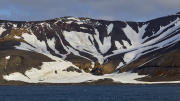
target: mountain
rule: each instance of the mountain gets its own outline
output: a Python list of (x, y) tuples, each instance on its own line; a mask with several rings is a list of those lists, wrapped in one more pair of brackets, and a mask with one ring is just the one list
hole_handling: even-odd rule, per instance
[(175, 14), (143, 22), (135, 22), (95, 20), (90, 18), (64, 17), (43, 21), (32, 21), (28, 22), (22, 21), (8, 21), (0, 20), (0, 74), (1, 84), (11, 81), (20, 81), (32, 83), (72, 83), (93, 82), (99, 79), (110, 78), (115, 82), (128, 83), (179, 83), (180, 77), (180, 57), (179, 59), (180, 51), (180, 13)]

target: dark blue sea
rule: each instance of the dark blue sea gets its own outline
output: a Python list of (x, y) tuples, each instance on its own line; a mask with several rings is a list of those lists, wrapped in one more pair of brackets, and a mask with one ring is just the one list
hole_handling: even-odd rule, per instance
[(180, 101), (180, 85), (120, 85), (118, 86), (0, 86), (0, 101)]

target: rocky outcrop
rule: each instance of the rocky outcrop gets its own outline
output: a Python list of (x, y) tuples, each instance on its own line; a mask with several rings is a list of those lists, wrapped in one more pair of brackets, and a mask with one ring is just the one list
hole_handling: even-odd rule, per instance
[(105, 73), (105, 71), (104, 66), (101, 65), (97, 62), (96, 62), (94, 67), (92, 71), (93, 74), (96, 75), (104, 75)]
[(86, 73), (90, 73), (92, 68), (91, 63), (85, 63), (81, 62), (83, 63), (72, 63), (76, 66), (80, 68), (78, 69), (80, 69), (86, 72)]
[(133, 70), (132, 72), (137, 73), (140, 75), (148, 75), (145, 77), (137, 80), (148, 81), (154, 82), (157, 81), (175, 81), (180, 80), (180, 74), (179, 76), (180, 72), (180, 49), (175, 51), (174, 51), (163, 55), (143, 65)]
[(66, 69), (62, 71), (72, 72), (76, 72), (81, 73), (83, 72), (81, 70), (71, 66)]
[(69, 54), (67, 58), (65, 59), (72, 62), (75, 66), (79, 67), (79, 69), (80, 69), (86, 72), (86, 73), (90, 73), (92, 68), (92, 64), (91, 61), (90, 61), (87, 59), (83, 58), (79, 56), (77, 56), (73, 54)]
[(46, 56), (45, 55), (33, 52), (20, 50), (7, 50), (5, 51), (0, 51), (0, 75), (2, 79), (2, 75), (7, 75), (11, 73), (18, 72), (22, 73), (23, 74), (28, 70), (30, 70), (32, 68), (42, 69), (39, 67), (42, 66), (42, 62), (50, 62), (55, 61)]

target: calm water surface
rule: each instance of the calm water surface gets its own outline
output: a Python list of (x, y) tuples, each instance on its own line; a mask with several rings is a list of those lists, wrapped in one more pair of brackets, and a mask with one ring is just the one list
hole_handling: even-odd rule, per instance
[(0, 86), (0, 101), (180, 101), (180, 85), (120, 85), (118, 86)]

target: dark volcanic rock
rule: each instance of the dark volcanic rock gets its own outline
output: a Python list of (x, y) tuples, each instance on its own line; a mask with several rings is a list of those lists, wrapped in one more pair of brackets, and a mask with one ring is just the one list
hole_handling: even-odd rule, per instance
[(76, 72), (75, 71), (79, 73), (83, 73), (82, 72), (81, 70), (71, 66), (66, 69), (62, 71), (72, 72)]

